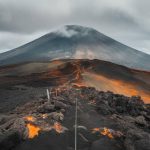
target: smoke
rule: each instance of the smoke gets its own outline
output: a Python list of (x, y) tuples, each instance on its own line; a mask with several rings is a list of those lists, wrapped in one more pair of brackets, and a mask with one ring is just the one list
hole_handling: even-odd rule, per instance
[(77, 34), (78, 32), (74, 30), (69, 29), (68, 31), (67, 26), (63, 26), (65, 27), (60, 27), (62, 28), (58, 29), (56, 33), (59, 35), (63, 36), (64, 37), (68, 37), (68, 38), (73, 36)]
[(84, 50), (77, 50), (74, 55), (73, 57), (76, 59), (90, 59), (91, 60), (96, 58), (95, 53), (94, 53), (90, 50), (82, 49)]

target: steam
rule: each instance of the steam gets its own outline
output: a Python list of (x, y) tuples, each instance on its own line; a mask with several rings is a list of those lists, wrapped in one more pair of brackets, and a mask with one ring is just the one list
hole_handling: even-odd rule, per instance
[(74, 58), (77, 59), (90, 59), (91, 60), (96, 58), (95, 52), (94, 54), (91, 50), (77, 50), (74, 55)]
[(56, 34), (57, 34), (63, 37), (68, 37), (68, 38), (73, 36), (77, 34), (78, 32), (72, 29), (70, 29), (68, 30), (67, 26), (65, 26), (57, 30)]

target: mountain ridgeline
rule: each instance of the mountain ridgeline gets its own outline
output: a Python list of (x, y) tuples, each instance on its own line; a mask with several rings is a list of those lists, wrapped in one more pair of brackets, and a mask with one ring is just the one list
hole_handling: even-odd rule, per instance
[(45, 35), (29, 43), (17, 48), (7, 52), (0, 54), (0, 66), (6, 65), (15, 64), (26, 62), (37, 61), (46, 61), (58, 59), (96, 59), (103, 60), (126, 66), (132, 68), (141, 70), (145, 70), (150, 71), (150, 55), (144, 53), (136, 50), (112, 39), (112, 38), (108, 37), (101, 33), (91, 28), (73, 25), (68, 25), (58, 30)]

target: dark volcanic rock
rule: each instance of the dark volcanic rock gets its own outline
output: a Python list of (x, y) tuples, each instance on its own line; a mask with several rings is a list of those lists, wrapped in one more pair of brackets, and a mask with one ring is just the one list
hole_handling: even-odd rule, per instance
[(134, 119), (136, 119), (135, 122), (139, 125), (143, 126), (147, 126), (148, 125), (144, 117), (143, 116), (139, 116)]
[(102, 105), (97, 106), (97, 108), (96, 108), (99, 113), (105, 115), (110, 115), (112, 112), (112, 110), (109, 106), (105, 104), (100, 104)]
[[(0, 145), (4, 150), (8, 150), (16, 146), (17, 146), (17, 150), (29, 150), (28, 147), (32, 150), (37, 148), (40, 150), (45, 150), (49, 149), (56, 150), (74, 150), (74, 138), (75, 110), (76, 102), (77, 100), (78, 122), (78, 131), (77, 135), (78, 139), (78, 149), (81, 150), (143, 150), (149, 150), (150, 146), (150, 105), (144, 103), (139, 96), (127, 97), (119, 94), (115, 94), (109, 91), (108, 92), (98, 91), (94, 88), (88, 87), (81, 88), (81, 89), (67, 87), (64, 89), (59, 88), (59, 92), (51, 94), (51, 103), (45, 98), (40, 98), (36, 101), (30, 102), (22, 106), (18, 107), (10, 113), (1, 115), (0, 118)], [(41, 130), (37, 139), (38, 139), (36, 144), (36, 138), (28, 142), (28, 130), (26, 124), (28, 123), (38, 126)], [(23, 119), (27, 116), (31, 116), (30, 120)], [(22, 140), (26, 140), (18, 146), (16, 145)], [(93, 129), (95, 129), (97, 133), (92, 133)], [(112, 138), (109, 137), (109, 134), (112, 134)], [(105, 130), (101, 134), (102, 129), (106, 129)], [(46, 140), (44, 133), (42, 132), (46, 132)], [(59, 146), (59, 141), (63, 146)], [(55, 129), (53, 127), (57, 128), (58, 134)], [(59, 131), (63, 128), (63, 132)], [(43, 145), (42, 149), (39, 145)], [(66, 139), (63, 139), (64, 134)], [(27, 147), (24, 147), (24, 144), (27, 145)], [(66, 143), (61, 142), (65, 140)], [(68, 142), (69, 145), (65, 144)], [(60, 138), (60, 140), (56, 140)]]
[(134, 149), (137, 150), (150, 150), (150, 139), (142, 139), (137, 141), (136, 141), (134, 145)]
[(0, 149), (3, 150), (9, 150), (16, 146), (17, 145), (21, 142), (21, 138), (19, 132), (16, 130), (11, 130), (13, 131), (9, 131), (2, 135), (0, 133)]
[(140, 146), (139, 148), (138, 146), (138, 150), (140, 147), (140, 150), (150, 150), (149, 144), (150, 140), (150, 134), (147, 133), (140, 130), (135, 130), (129, 129), (129, 131), (127, 131), (126, 138), (124, 144), (125, 142), (125, 146), (127, 150), (137, 150), (137, 147), (139, 144)]
[(104, 137), (100, 139), (94, 142), (93, 142), (92, 146), (90, 150), (123, 150), (123, 146), (122, 145), (121, 146), (119, 142), (118, 144), (118, 142), (114, 140), (110, 140), (109, 138), (105, 137)]
[(21, 138), (22, 136), (22, 139), (26, 139), (28, 135), (28, 130), (27, 132), (26, 124), (23, 118), (19, 118), (15, 120), (14, 123), (11, 128), (16, 130), (16, 132), (17, 130), (20, 135)]
[(37, 110), (38, 112), (42, 113), (46, 113), (53, 112), (55, 109), (54, 110), (55, 106), (48, 103), (45, 103), (45, 104), (38, 107)]

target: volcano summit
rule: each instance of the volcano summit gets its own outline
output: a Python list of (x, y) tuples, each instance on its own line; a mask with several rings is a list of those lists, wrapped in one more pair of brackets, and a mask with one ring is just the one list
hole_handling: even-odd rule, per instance
[(36, 40), (10, 51), (0, 54), (0, 150), (77, 150), (144, 150), (150, 150), (150, 90), (150, 55), (143, 53), (118, 42), (91, 28), (73, 25), (69, 25), (45, 35)]
[(45, 35), (33, 41), (22, 46), (12, 50), (4, 53), (0, 55), (0, 65), (6, 65), (20, 63), (25, 62), (49, 60), (60, 59), (98, 59), (112, 62), (117, 64), (124, 65), (131, 68), (143, 70), (150, 70), (150, 55), (144, 53), (136, 50), (112, 39), (99, 32), (94, 29), (86, 27), (74, 25), (67, 25), (55, 31)]

